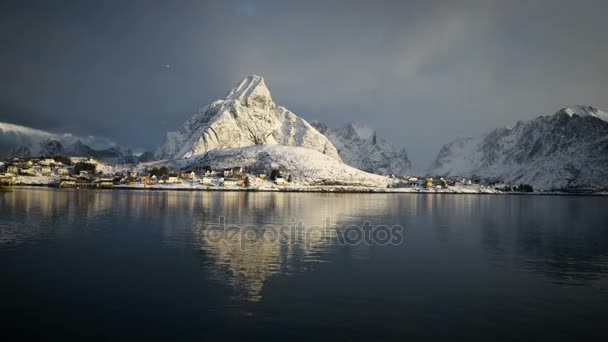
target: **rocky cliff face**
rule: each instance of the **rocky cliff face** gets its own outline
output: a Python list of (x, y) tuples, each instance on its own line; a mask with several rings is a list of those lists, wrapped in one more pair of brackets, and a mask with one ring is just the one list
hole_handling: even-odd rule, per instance
[(399, 147), (389, 143), (383, 139), (378, 137), (374, 130), (364, 125), (356, 123), (350, 123), (338, 129), (330, 129), (323, 123), (313, 121), (311, 123), (317, 130), (325, 135), (334, 145), (338, 150), (339, 155), (345, 163), (352, 166), (365, 171), (377, 174), (386, 175), (392, 174), (399, 175), (406, 175), (412, 168), (405, 148)]
[(218, 100), (203, 108), (190, 119), (176, 132), (169, 132), (155, 154), (156, 159), (174, 159), (187, 158), (204, 153), (211, 150), (245, 147), (255, 145), (282, 145), (302, 147), (318, 151), (340, 161), (337, 150), (329, 140), (304, 120), (285, 108), (277, 105), (273, 102), (270, 92), (261, 77), (253, 75), (244, 79), (222, 99)]
[(559, 110), (555, 114), (541, 117), (525, 122), (519, 122), (512, 128), (500, 128), (478, 138), (461, 138), (443, 146), (428, 172), (432, 175), (476, 177), (516, 184), (525, 183), (548, 189), (553, 188), (586, 187), (608, 188), (608, 114), (590, 106), (574, 106)]

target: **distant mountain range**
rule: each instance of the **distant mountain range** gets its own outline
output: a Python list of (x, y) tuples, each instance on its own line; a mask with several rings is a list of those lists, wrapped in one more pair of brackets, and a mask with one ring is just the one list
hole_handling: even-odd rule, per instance
[(561, 109), (552, 115), (542, 116), (526, 122), (519, 122), (512, 128), (499, 128), (479, 137), (473, 138), (460, 138), (443, 146), (428, 172), (431, 175), (474, 177), (491, 181), (499, 181), (514, 184), (524, 183), (548, 189), (581, 187), (608, 188), (608, 114), (594, 107), (578, 105)]
[[(89, 157), (111, 163), (134, 163), (153, 160), (150, 152), (139, 155), (135, 155), (129, 149), (122, 149), (118, 147), (108, 139), (96, 137), (87, 137), (83, 138), (69, 134), (56, 134), (23, 126), (4, 123), (0, 123), (0, 157), (4, 158), (21, 157), (49, 157), (58, 156), (81, 157)], [(85, 140), (99, 148), (93, 148), (83, 142)]]
[(405, 148), (396, 146), (378, 137), (376, 131), (363, 124), (357, 123), (349, 123), (340, 128), (334, 129), (330, 129), (323, 123), (316, 121), (312, 121), (311, 125), (328, 138), (334, 145), (343, 161), (347, 164), (367, 172), (383, 175), (406, 175), (413, 170)]
[[(16, 125), (0, 123), (0, 157), (21, 156), (54, 156), (58, 155), (88, 157), (114, 163), (134, 163), (155, 160), (191, 167), (192, 163), (199, 162), (215, 165), (244, 162), (264, 168), (286, 167), (299, 168), (294, 174), (300, 179), (311, 180), (316, 177), (323, 181), (340, 183), (340, 172), (347, 176), (351, 185), (357, 181), (378, 182), (370, 173), (405, 176), (411, 173), (412, 167), (405, 148), (396, 146), (377, 136), (375, 131), (362, 124), (350, 123), (334, 130), (319, 122), (309, 123), (287, 109), (275, 104), (263, 78), (253, 75), (244, 79), (224, 97), (199, 110), (177, 132), (169, 132), (155, 153), (133, 154), (130, 150), (119, 148), (108, 140), (91, 137), (80, 138), (70, 134), (60, 135)], [(578, 105), (562, 109), (551, 115), (543, 116), (524, 122), (518, 122), (513, 128), (499, 128), (476, 138), (459, 138), (443, 146), (428, 171), (429, 176), (457, 176), (513, 184), (530, 184), (538, 188), (608, 188), (608, 114), (594, 107)], [(299, 159), (293, 160), (290, 148)], [(344, 169), (343, 163), (353, 167)], [(222, 162), (213, 162), (218, 157)]]

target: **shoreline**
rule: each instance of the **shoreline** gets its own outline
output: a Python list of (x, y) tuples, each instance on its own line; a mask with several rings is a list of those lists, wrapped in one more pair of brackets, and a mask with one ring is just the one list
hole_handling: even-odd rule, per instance
[(121, 190), (132, 191), (137, 190), (142, 191), (169, 191), (192, 192), (256, 192), (289, 193), (342, 193), (346, 194), (350, 193), (355, 194), (404, 194), (427, 195), (496, 195), (551, 196), (607, 196), (608, 192), (603, 191), (593, 192), (551, 192), (547, 191), (539, 192), (519, 192), (483, 191), (431, 191), (409, 188), (385, 188), (347, 187), (333, 187), (329, 188), (313, 187), (308, 188), (304, 187), (292, 188), (233, 188), (211, 187), (201, 187), (197, 188), (154, 186), (139, 187), (135, 186), (125, 186), (121, 185), (117, 186), (98, 188), (82, 187), (84, 188), (62, 188), (54, 185), (42, 184), (27, 184), (25, 185), (13, 185), (6, 188), (7, 190), (16, 189), (38, 189), (42, 188), (66, 190), (83, 190), (92, 191), (107, 190), (112, 191)]

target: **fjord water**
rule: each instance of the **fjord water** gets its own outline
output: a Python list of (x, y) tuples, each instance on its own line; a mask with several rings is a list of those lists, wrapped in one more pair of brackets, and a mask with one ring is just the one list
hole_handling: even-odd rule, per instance
[[(2, 294), (2, 334), (54, 336), (102, 336), (111, 337), (150, 336), (158, 338), (205, 339), (278, 337), (315, 338), (323, 340), (361, 340), (458, 338), (481, 339), (564, 339), (607, 336), (608, 298), (608, 197), (549, 196), (372, 194), (110, 191), (39, 189), (17, 189), (0, 194), (0, 290)], [(402, 244), (345, 243), (339, 233), (367, 221), (372, 225), (403, 226)], [(302, 221), (304, 239), (286, 235), (270, 237), (258, 233), (272, 227), (293, 226), (295, 220)], [(221, 222), (247, 229), (247, 238), (210, 238), (208, 233), (219, 228)]]

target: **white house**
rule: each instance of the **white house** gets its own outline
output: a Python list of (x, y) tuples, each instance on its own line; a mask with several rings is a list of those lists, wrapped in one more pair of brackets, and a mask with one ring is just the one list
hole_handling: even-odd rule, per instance
[(288, 183), (285, 179), (281, 177), (277, 177), (275, 180), (275, 184), (280, 185), (287, 185)]
[(32, 176), (36, 176), (37, 174), (35, 170), (28, 168), (26, 169), (21, 169), (20, 173), (23, 175)]
[(205, 176), (206, 177), (204, 177), (200, 180), (200, 184), (203, 185), (213, 185), (212, 178), (213, 180), (213, 178)]
[(222, 181), (222, 186), (239, 186), (242, 184), (242, 180), (238, 179), (224, 179), (223, 183)]
[(55, 161), (54, 159), (44, 159), (40, 161), (39, 164), (45, 166), (50, 166), (54, 165)]
[(176, 175), (170, 175), (166, 181), (166, 184), (178, 184), (182, 183), (181, 179)]

